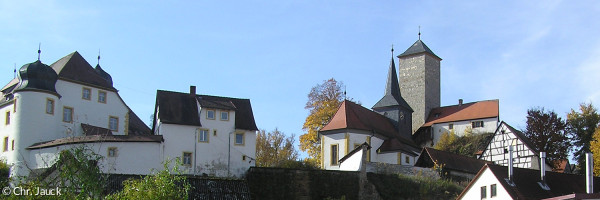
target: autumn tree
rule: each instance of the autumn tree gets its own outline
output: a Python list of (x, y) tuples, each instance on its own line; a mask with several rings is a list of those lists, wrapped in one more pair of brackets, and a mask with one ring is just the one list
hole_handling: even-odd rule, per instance
[(303, 125), (304, 134), (300, 136), (300, 149), (303, 151), (308, 153), (309, 157), (307, 162), (314, 163), (319, 167), (321, 164), (321, 154), (320, 143), (318, 135), (318, 131), (327, 124), (334, 115), (344, 98), (344, 95), (342, 89), (344, 84), (332, 78), (323, 82), (313, 87), (308, 95), (308, 101), (305, 106), (310, 112)]
[(285, 134), (277, 129), (273, 131), (269, 132), (262, 130), (257, 134), (256, 145), (256, 165), (260, 167), (284, 167), (291, 161), (296, 161), (298, 158), (298, 153), (294, 146), (294, 142), (295, 142), (293, 134), (287, 137), (286, 138)]
[(532, 142), (536, 149), (542, 152), (546, 152), (547, 158), (550, 160), (567, 159), (570, 144), (566, 129), (567, 125), (565, 121), (561, 118), (553, 111), (547, 111), (542, 108), (532, 108), (527, 110), (526, 130), (523, 132), (528, 139)]
[(595, 177), (596, 176), (600, 175), (600, 126), (598, 127), (597, 127), (593, 135), (593, 139), (592, 140), (590, 143), (590, 149), (593, 154), (594, 165), (594, 169), (593, 169)]
[(571, 112), (567, 114), (568, 129), (573, 138), (574, 150), (574, 156), (577, 161), (579, 168), (579, 173), (585, 173), (585, 154), (590, 152), (590, 143), (593, 139), (593, 135), (600, 122), (600, 116), (597, 112), (597, 109), (593, 107), (592, 103), (587, 104), (583, 102), (580, 106), (580, 113), (572, 109), (571, 108)]

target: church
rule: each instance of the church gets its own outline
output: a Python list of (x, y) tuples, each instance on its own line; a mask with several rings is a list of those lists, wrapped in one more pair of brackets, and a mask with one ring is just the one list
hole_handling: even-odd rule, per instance
[[(357, 166), (349, 167), (343, 162), (355, 162), (351, 157), (361, 156), (360, 152), (364, 151), (364, 158), (367, 162), (403, 165), (414, 165), (423, 147), (432, 147), (437, 143), (443, 133), (453, 133), (460, 136), (470, 133), (494, 133), (499, 122), (499, 100), (493, 100), (465, 103), (460, 99), (457, 105), (453, 105), (441, 107), (440, 70), (441, 60), (420, 38), (405, 51), (397, 56), (398, 60), (398, 65), (391, 59), (383, 97), (370, 109), (347, 100), (343, 101), (336, 113), (329, 122), (319, 131), (321, 143), (322, 161), (322, 168), (329, 170), (359, 170)], [(369, 147), (363, 149), (364, 144)]]

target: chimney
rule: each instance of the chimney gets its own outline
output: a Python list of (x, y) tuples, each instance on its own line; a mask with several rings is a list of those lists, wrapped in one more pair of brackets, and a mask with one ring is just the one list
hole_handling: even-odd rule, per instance
[(514, 146), (510, 145), (508, 147), (509, 158), (508, 163), (508, 177), (510, 181), (513, 181), (513, 147)]
[(463, 99), (460, 99), (458, 100), (459, 104), (457, 105), (462, 106), (463, 102)]
[(195, 96), (196, 96), (196, 86), (190, 86), (190, 95)]
[(544, 182), (545, 182), (546, 179), (545, 174), (546, 168), (545, 164), (546, 154), (545, 152), (540, 152), (540, 165), (541, 181)]
[(592, 153), (586, 153), (586, 192), (589, 194), (593, 193), (593, 160)]

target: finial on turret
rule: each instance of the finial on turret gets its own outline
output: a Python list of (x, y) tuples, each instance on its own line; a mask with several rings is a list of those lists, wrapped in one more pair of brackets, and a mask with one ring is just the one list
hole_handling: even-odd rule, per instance
[(391, 46), (391, 50), (392, 58), (394, 55), (393, 51), (394, 53), (393, 43)]
[(421, 33), (420, 30), (420, 26), (419, 26), (418, 39), (420, 40)]
[(97, 60), (98, 59), (97, 65), (99, 65), (100, 57), (101, 59), (100, 54), (100, 48), (98, 54)]
[(41, 43), (40, 41), (38, 48), (38, 62), (40, 60), (41, 50)]

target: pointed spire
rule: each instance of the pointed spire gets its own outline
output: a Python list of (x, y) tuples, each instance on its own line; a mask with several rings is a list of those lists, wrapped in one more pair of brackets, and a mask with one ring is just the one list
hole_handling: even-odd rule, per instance
[(41, 43), (40, 41), (38, 48), (38, 62), (40, 60), (41, 50)]
[(398, 99), (400, 98), (400, 89), (394, 60), (393, 55), (393, 47), (392, 50), (392, 56), (388, 73), (388, 77), (387, 79), (385, 95), (390, 95)]

